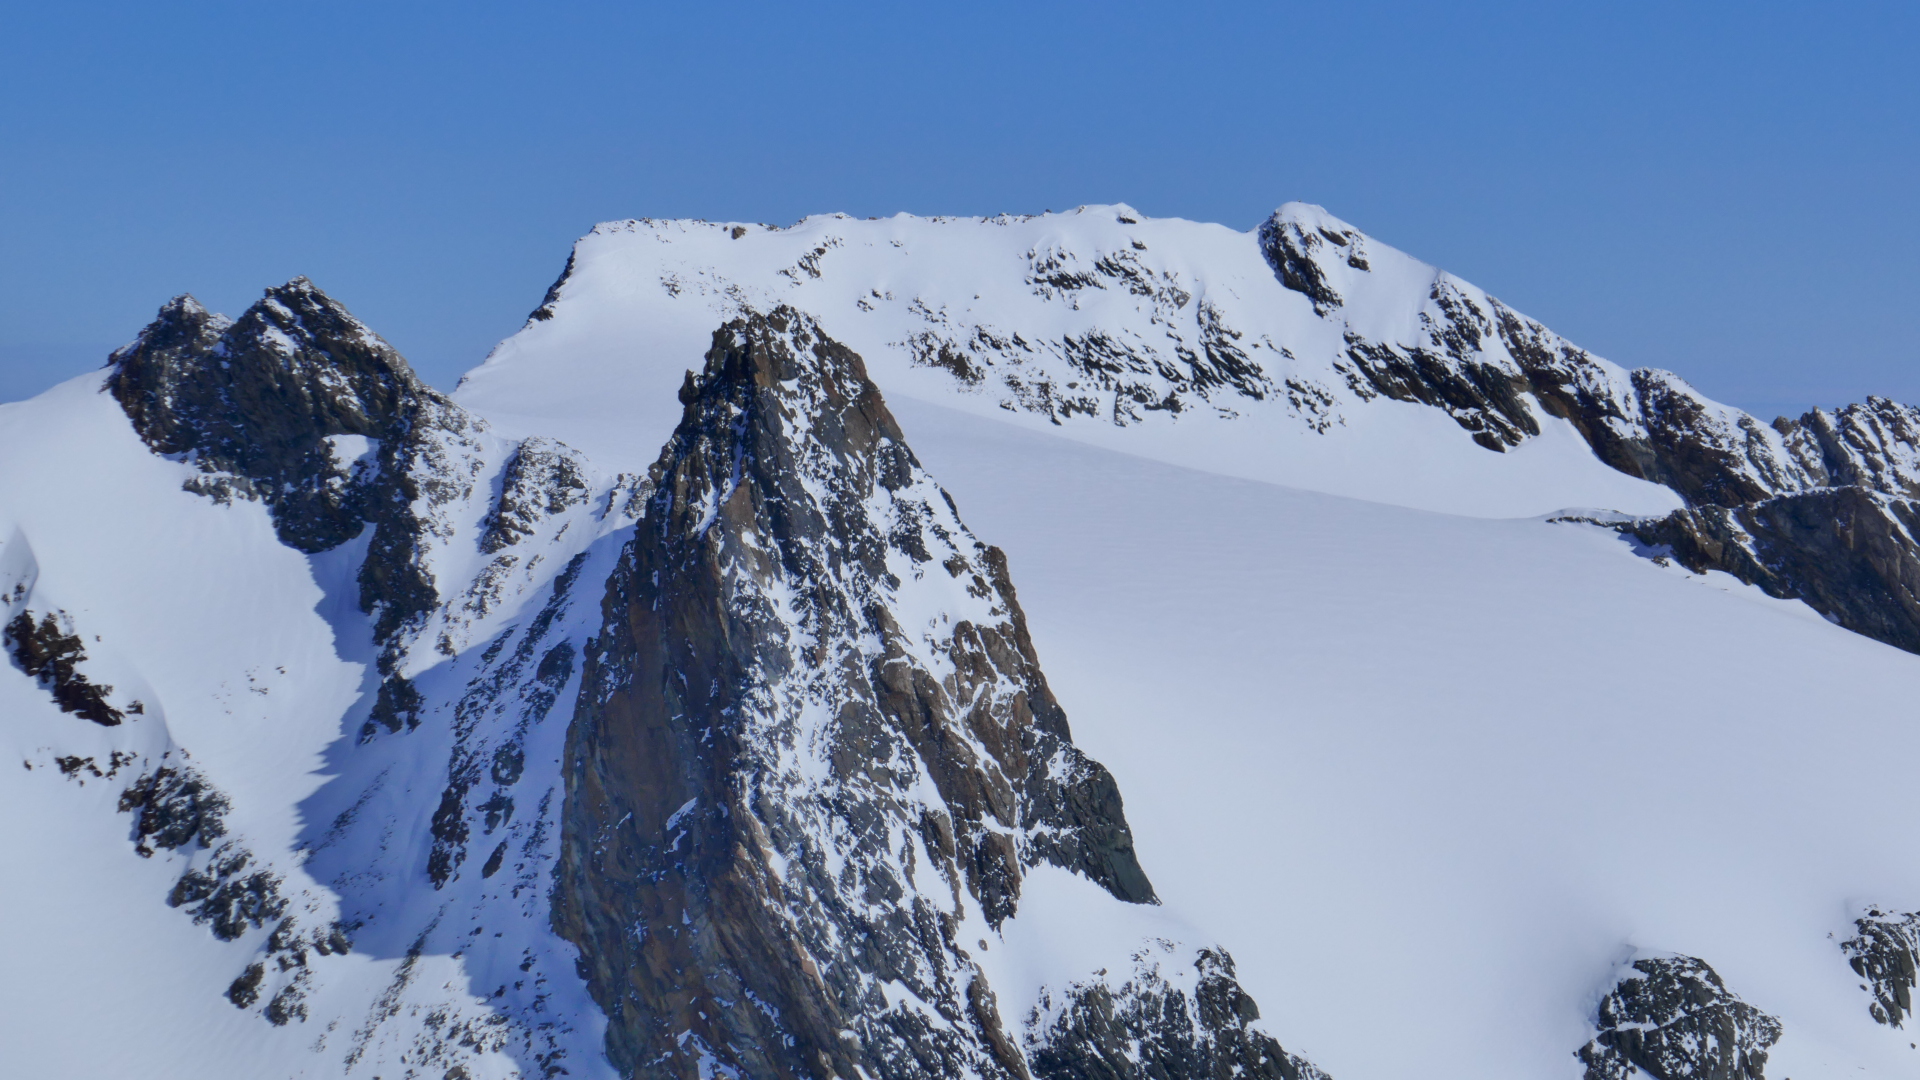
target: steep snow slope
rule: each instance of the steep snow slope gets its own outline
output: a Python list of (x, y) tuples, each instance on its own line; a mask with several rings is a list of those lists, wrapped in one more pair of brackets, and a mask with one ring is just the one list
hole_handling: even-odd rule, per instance
[(1614, 534), (1587, 525), (1475, 520), (1363, 503), (1169, 467), (927, 405), (897, 406), (903, 425), (987, 537), (1006, 548), (1048, 670), (1084, 746), (1112, 769), (1126, 794), (1144, 864), (1170, 905), (1234, 948), (1242, 979), (1283, 1041), (1337, 1076), (1576, 1077), (1597, 997), (1636, 949), (1705, 957), (1738, 993), (1785, 1024), (1766, 1076), (1910, 1075), (1920, 1064), (1909, 1033), (1879, 1026), (1840, 946), (1865, 904), (1920, 907), (1920, 864), (1912, 856), (1920, 796), (1904, 776), (1920, 741), (1908, 707), (1920, 659), (1862, 638), (1729, 579), (1655, 566)]
[[(1282, 283), (1257, 237), (1215, 225), (1144, 218), (1125, 206), (1086, 207), (1068, 214), (984, 219), (811, 217), (789, 228), (685, 221), (635, 221), (602, 225), (577, 245), (566, 272), (529, 323), (464, 380), (455, 398), (513, 431), (566, 430), (568, 440), (607, 461), (649, 461), (676, 416), (669, 394), (714, 327), (742, 310), (793, 304), (862, 356), (889, 397), (919, 397), (1058, 430), (1073, 438), (1234, 475), (1412, 506), (1480, 515), (1511, 516), (1580, 505), (1656, 514), (1679, 504), (1671, 492), (1623, 475), (1597, 461), (1570, 422), (1542, 412), (1535, 435), (1492, 453), (1446, 410), (1381, 393), (1349, 355), (1355, 344), (1422, 347), (1452, 320), (1456, 295), (1495, 310), (1482, 292), (1347, 227), (1315, 207), (1292, 204), (1280, 213), (1326, 252), (1319, 230), (1353, 237), (1348, 250), (1327, 269), (1346, 301), (1332, 307)], [(1511, 361), (1489, 325), (1448, 369)], [(1624, 385), (1628, 373), (1601, 362), (1607, 378)]]
[[(543, 877), (556, 838), (536, 784), (553, 785), (564, 721), (543, 725), (526, 695), (540, 684), (521, 652), (584, 634), (578, 616), (597, 612), (597, 595), (570, 616), (554, 577), (579, 554), (574, 577), (593, 575), (594, 542), (624, 522), (596, 518), (584, 501), (534, 520), (547, 569), (530, 575), (493, 573), (476, 540), (501, 489), (485, 482), (435, 506), (447, 534), (431, 564), (454, 601), (413, 629), (433, 640), (468, 634), (502, 648), (398, 657), (390, 670), (410, 675), (434, 721), (402, 738), (374, 733), (370, 716), (380, 678), (372, 621), (355, 600), (366, 538), (311, 557), (284, 543), (261, 502), (194, 493), (208, 473), (149, 451), (95, 374), (0, 411), (0, 572), (8, 630), (51, 622), (81, 679), (118, 711), (97, 723), (60, 708), (16, 662), (0, 676), (8, 707), (3, 740), (17, 766), (5, 783), (11, 872), (0, 884), (10, 1007), (0, 1020), (9, 1059), (49, 1076), (263, 1076), (406, 1075), (461, 1066), (472, 1077), (536, 1074), (563, 1061), (572, 1076), (604, 1075), (599, 1018), (574, 972), (572, 952), (548, 930)], [(519, 817), (500, 830), (516, 842), (505, 876), (473, 875), (443, 890), (428, 879), (436, 810), (464, 753), (481, 755), (508, 744), (536, 762)], [(465, 434), (482, 478), (529, 452), (469, 426)]]

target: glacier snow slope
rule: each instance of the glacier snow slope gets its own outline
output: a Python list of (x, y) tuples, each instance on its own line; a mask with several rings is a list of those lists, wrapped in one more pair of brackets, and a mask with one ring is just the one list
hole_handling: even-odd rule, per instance
[[(285, 849), (297, 839), (297, 802), (321, 786), (321, 754), (359, 688), (359, 669), (336, 658), (331, 628), (315, 610), (324, 599), (302, 555), (279, 543), (264, 508), (249, 502), (223, 509), (180, 488), (190, 469), (151, 455), (94, 374), (67, 382), (30, 402), (0, 407), (0, 456), (17, 466), (0, 478), (0, 555), (36, 610), (60, 608), (71, 614), (103, 681), (125, 692), (136, 684), (148, 714), (112, 730), (61, 713), (31, 680), (11, 669), (0, 680), (10, 774), (0, 789), (8, 822), (0, 901), (9, 929), (0, 939), (7, 1058), (25, 1076), (265, 1074), (314, 1033), (269, 1028), (214, 995), (239, 973), (238, 953), (162, 903), (182, 868), (171, 856), (138, 859), (115, 801), (131, 774), (112, 782), (81, 770), (71, 782), (54, 771), (54, 752), (93, 758), (104, 770), (115, 750), (158, 760), (188, 745), (196, 763), (232, 786), (250, 841)], [(246, 602), (209, 594), (217, 582), (230, 583)]]
[(1768, 1076), (1910, 1075), (1920, 1062), (1907, 1034), (1877, 1025), (1837, 943), (1866, 902), (1911, 909), (1920, 898), (1914, 835), (1920, 798), (1904, 775), (1920, 740), (1908, 707), (1920, 660), (1718, 575), (1705, 579), (1637, 557), (1615, 534), (1587, 526), (1441, 515), (1247, 482), (1093, 448), (919, 402), (894, 405), (912, 444), (988, 540), (1004, 547), (1043, 662), (1082, 746), (1116, 773), (1145, 865), (1168, 905), (1228, 946), (1277, 1037), (1336, 1076), (1575, 1077), (1596, 1000), (1635, 949), (1706, 957), (1738, 993), (1785, 1022)]
[[(1221, 302), (1244, 332), (1283, 344), (1302, 370), (1338, 351), (1303, 296), (1279, 286), (1248, 234), (1175, 220), (1114, 224), (1128, 209), (1091, 207), (1070, 215), (989, 221), (811, 218), (785, 231), (684, 222), (621, 222), (582, 240), (555, 302), (465, 380), (457, 397), (507, 429), (555, 436), (615, 462), (648, 460), (677, 413), (667, 393), (739, 305), (797, 304), (863, 355), (915, 448), (981, 537), (1006, 549), (1046, 669), (1087, 751), (1116, 771), (1147, 867), (1175, 916), (1190, 918), (1230, 949), (1280, 1041), (1338, 1076), (1574, 1077), (1598, 998), (1637, 952), (1680, 951), (1707, 958), (1737, 992), (1787, 1024), (1768, 1075), (1909, 1074), (1920, 1060), (1903, 1033), (1877, 1026), (1838, 946), (1862, 904), (1920, 908), (1920, 868), (1910, 856), (1920, 800), (1901, 777), (1920, 740), (1904, 709), (1920, 661), (1724, 577), (1698, 578), (1641, 557), (1611, 531), (1543, 519), (1568, 506), (1655, 513), (1680, 504), (1671, 492), (1608, 470), (1563, 423), (1506, 455), (1479, 448), (1440, 410), (1385, 400), (1341, 403), (1343, 422), (1320, 433), (1283, 409), (1054, 424), (913, 359), (909, 336), (964, 307), (1043, 335), (1127, 322), (1139, 308), (1104, 291), (1061, 305), (1008, 286), (1010, 252), (1121, 247), (1131, 236), (1170, 256), (1161, 269)], [(1369, 240), (1377, 294), (1347, 302), (1381, 339), (1404, 335), (1437, 271)], [(795, 270), (819, 247), (818, 276)]]

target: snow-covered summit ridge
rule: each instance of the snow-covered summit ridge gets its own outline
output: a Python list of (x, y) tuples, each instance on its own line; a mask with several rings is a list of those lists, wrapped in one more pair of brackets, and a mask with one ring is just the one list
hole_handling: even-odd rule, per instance
[(861, 354), (888, 393), (933, 401), (1195, 468), (1429, 509), (1498, 516), (1530, 516), (1573, 504), (1651, 515), (1687, 504), (1739, 502), (1826, 485), (1840, 474), (1911, 487), (1916, 457), (1912, 409), (1877, 402), (1773, 425), (1706, 398), (1672, 372), (1626, 368), (1592, 355), (1471, 284), (1374, 239), (1320, 207), (1293, 201), (1249, 233), (1176, 219), (1151, 219), (1124, 205), (1082, 207), (1069, 213), (985, 218), (812, 216), (786, 228), (743, 223), (640, 219), (602, 224), (577, 244), (565, 272), (528, 324), (465, 378), (455, 397), (504, 421), (622, 454), (649, 455), (673, 417), (642, 410), (616, 431), (609, 401), (644, 401), (677, 383), (680, 368), (662, 358), (694, 352), (712, 326), (750, 310), (794, 305)]
[[(1534, 517), (1568, 506), (1597, 507), (1653, 522), (1683, 509), (1739, 508), (1854, 486), (1878, 499), (1905, 500), (1920, 491), (1920, 410), (1882, 399), (1769, 423), (1707, 398), (1670, 371), (1625, 368), (1592, 355), (1472, 284), (1374, 239), (1319, 206), (1293, 202), (1247, 233), (1104, 205), (1030, 217), (853, 219), (844, 215), (811, 216), (790, 227), (652, 219), (607, 223), (582, 240), (535, 315), (463, 382), (455, 397), (513, 430), (553, 434), (636, 469), (677, 421), (661, 402), (713, 326), (743, 314), (791, 305), (866, 358), (874, 379), (891, 397), (926, 401), (1209, 472), (1456, 514)], [(1694, 570), (1721, 569), (1903, 648), (1920, 648), (1920, 594), (1897, 626), (1862, 614), (1882, 593), (1907, 597), (1906, 575), (1920, 575), (1920, 550), (1890, 510), (1866, 516), (1887, 550), (1838, 581), (1821, 580), (1818, 558), (1791, 569), (1759, 548), (1846, 547), (1835, 537), (1796, 540), (1758, 519), (1725, 527), (1681, 517), (1638, 530), (1654, 547), (1683, 530)]]

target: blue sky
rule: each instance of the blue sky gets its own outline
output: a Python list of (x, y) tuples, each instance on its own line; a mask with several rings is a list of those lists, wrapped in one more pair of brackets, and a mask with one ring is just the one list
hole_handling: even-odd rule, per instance
[(342, 299), (444, 387), (519, 324), (563, 263), (571, 240), (600, 220), (651, 215), (790, 222), (811, 212), (983, 214), (1125, 200), (1147, 213), (1252, 226), (1283, 200), (1316, 201), (1383, 240), (1456, 272), (1618, 363), (1675, 369), (1713, 396), (1770, 413), (1880, 393), (1920, 403), (1920, 353), (1911, 324), (1920, 309), (1920, 7), (1908, 4), (983, 3), (979, 4), (32, 3), (0, 0), (0, 398), (17, 398), (95, 365), (181, 290), (234, 315), (269, 285), (303, 272)]

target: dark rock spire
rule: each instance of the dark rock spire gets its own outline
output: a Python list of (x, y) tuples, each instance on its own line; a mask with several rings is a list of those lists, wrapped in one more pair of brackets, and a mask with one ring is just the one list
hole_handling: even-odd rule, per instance
[(1044, 861), (1087, 876), (1123, 902), (1153, 903), (1110, 775), (1073, 746), (1064, 715), (1045, 684), (1000, 552), (977, 541), (913, 455), (858, 358), (791, 309), (733, 321), (717, 332), (703, 372), (683, 388), (684, 418), (650, 476), (651, 501), (607, 589), (604, 628), (589, 653), (565, 760), (567, 798), (554, 925), (580, 948), (590, 988), (609, 1016), (608, 1050), (625, 1075), (697, 1077), (721, 1068), (757, 1077), (1030, 1077), (1011, 1029), (1025, 1018), (1002, 1018), (961, 926), (996, 926), (1017, 911), (1025, 871)]

